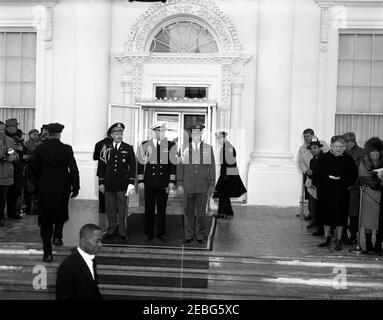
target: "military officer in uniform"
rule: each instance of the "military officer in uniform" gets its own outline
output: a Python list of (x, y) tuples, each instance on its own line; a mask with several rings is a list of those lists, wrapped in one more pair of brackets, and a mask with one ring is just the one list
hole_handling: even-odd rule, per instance
[(234, 213), (231, 204), (230, 197), (239, 197), (246, 193), (247, 191), (239, 175), (236, 160), (236, 151), (232, 144), (227, 139), (228, 132), (216, 132), (216, 139), (220, 146), (221, 144), (220, 153), (220, 175), (216, 187), (216, 191), (213, 197), (219, 199), (218, 208), (218, 213), (214, 216), (217, 218), (221, 218), (225, 219), (229, 217), (233, 217)]
[(177, 182), (179, 194), (185, 194), (185, 202), (184, 225), (185, 238), (184, 243), (190, 243), (195, 238), (201, 244), (205, 244), (207, 235), (206, 224), (206, 208), (208, 196), (211, 196), (215, 190), (215, 160), (212, 146), (201, 141), (204, 125), (195, 125), (188, 129), (192, 140), (182, 153), (182, 161), (177, 167)]
[[(95, 145), (93, 156), (93, 160), (97, 161), (98, 162), (97, 167), (97, 177), (100, 177), (99, 171), (100, 169), (100, 156), (102, 149), (108, 142), (112, 141), (111, 134), (111, 129), (109, 128), (108, 130), (105, 138), (97, 142)], [(105, 195), (99, 191), (99, 213), (105, 213)]]
[(69, 197), (74, 198), (78, 196), (80, 187), (79, 174), (78, 168), (73, 153), (72, 147), (68, 145), (64, 144), (60, 141), (62, 131), (65, 127), (58, 123), (53, 123), (46, 126), (49, 133), (49, 140), (44, 143), (37, 146), (31, 167), (34, 178), (38, 181), (38, 222), (40, 226), (44, 250), (44, 262), (52, 262), (52, 245), (51, 243), (53, 235), (53, 244), (62, 246), (63, 228), (64, 223), (69, 219), (68, 208)]
[(164, 242), (169, 241), (165, 234), (166, 218), (166, 210), (168, 195), (169, 191), (175, 189), (176, 177), (176, 165), (177, 161), (176, 154), (176, 145), (165, 137), (166, 126), (163, 124), (156, 124), (151, 127), (152, 131), (152, 139), (142, 142), (137, 156), (138, 160), (138, 186), (140, 190), (144, 189), (145, 205), (144, 225), (146, 242), (151, 241), (154, 237), (155, 215), (155, 210), (157, 205), (157, 213), (156, 232), (157, 238)]
[(105, 204), (108, 226), (104, 236), (104, 240), (113, 238), (115, 231), (118, 217), (118, 236), (123, 241), (127, 239), (126, 214), (128, 204), (127, 197), (134, 190), (136, 167), (136, 160), (133, 148), (132, 146), (122, 141), (125, 127), (122, 123), (115, 123), (110, 127), (112, 140), (105, 144), (100, 154), (99, 179), (99, 188), (100, 192), (105, 193)]

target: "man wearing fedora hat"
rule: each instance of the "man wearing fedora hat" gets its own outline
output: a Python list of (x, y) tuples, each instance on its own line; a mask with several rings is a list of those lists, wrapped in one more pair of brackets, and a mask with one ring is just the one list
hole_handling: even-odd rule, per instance
[(19, 124), (17, 119), (11, 118), (12, 119), (7, 119), (5, 123), (6, 127), (6, 135), (11, 138), (15, 141), (15, 145), (14, 149), (18, 154), (20, 160), (14, 163), (14, 183), (9, 189), (7, 200), (7, 207), (8, 217), (11, 219), (22, 219), (21, 213), (22, 203), (22, 192), (24, 181), (24, 165), (23, 156), (25, 152), (25, 148), (23, 136), (23, 133), (18, 127)]
[(313, 138), (311, 142), (308, 144), (307, 148), (311, 153), (313, 157), (309, 163), (309, 169), (306, 174), (307, 178), (305, 183), (305, 187), (307, 188), (309, 195), (309, 199), (312, 218), (311, 223), (307, 226), (307, 230), (314, 228), (317, 230), (313, 232), (313, 235), (318, 236), (324, 236), (324, 225), (323, 225), (320, 213), (316, 187), (313, 184), (313, 174), (317, 163), (319, 159), (323, 154), (322, 148), (323, 144), (317, 138)]
[(52, 253), (52, 236), (54, 245), (62, 246), (63, 228), (64, 223), (69, 219), (68, 208), (68, 204), (70, 196), (74, 198), (78, 196), (80, 187), (79, 173), (73, 151), (71, 146), (61, 142), (61, 133), (64, 128), (63, 124), (55, 123), (45, 126), (49, 133), (49, 140), (37, 146), (31, 166), (33, 174), (38, 183), (38, 222), (40, 226), (43, 243), (44, 256), (43, 260), (46, 262), (52, 262), (53, 258)]
[(175, 189), (176, 177), (176, 165), (177, 161), (176, 154), (176, 147), (174, 143), (168, 140), (165, 136), (166, 128), (165, 124), (156, 123), (151, 127), (152, 133), (152, 139), (143, 142), (140, 147), (137, 155), (138, 163), (138, 185), (141, 190), (144, 189), (145, 205), (144, 225), (145, 231), (145, 241), (147, 242), (152, 240), (154, 236), (155, 216), (155, 210), (157, 205), (157, 217), (156, 228), (157, 238), (164, 242), (168, 241), (166, 234), (166, 210), (169, 191)]
[(215, 160), (212, 146), (201, 141), (204, 125), (197, 124), (189, 128), (188, 130), (192, 140), (189, 144), (183, 151), (181, 156), (182, 160), (177, 169), (177, 182), (179, 194), (185, 194), (184, 230), (185, 234), (184, 244), (190, 243), (194, 238), (201, 244), (205, 244), (207, 235), (206, 224), (206, 208), (208, 196), (212, 195), (215, 190)]
[(116, 231), (117, 219), (118, 216), (118, 239), (124, 242), (127, 238), (126, 215), (128, 204), (127, 197), (134, 189), (136, 170), (136, 160), (133, 148), (132, 146), (122, 141), (125, 127), (123, 123), (115, 123), (110, 128), (112, 140), (108, 141), (103, 147), (100, 155), (99, 170), (99, 188), (100, 192), (105, 193), (105, 206), (108, 225), (107, 229), (104, 235), (104, 240), (108, 240), (113, 239)]
[[(102, 149), (108, 142), (112, 141), (111, 134), (111, 129), (110, 127), (107, 131), (106, 136), (105, 138), (97, 142), (95, 145), (93, 156), (93, 160), (97, 161), (97, 174), (96, 174), (99, 179), (100, 175), (100, 154), (102, 150)], [(99, 213), (105, 213), (105, 195), (99, 191)]]

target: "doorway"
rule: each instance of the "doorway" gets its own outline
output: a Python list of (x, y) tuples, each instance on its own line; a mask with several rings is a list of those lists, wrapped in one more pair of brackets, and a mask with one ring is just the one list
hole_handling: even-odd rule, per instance
[[(192, 126), (197, 125), (204, 125), (206, 128), (207, 112), (195, 112), (185, 111), (177, 112), (155, 111), (155, 123), (165, 123), (168, 130), (166, 133), (166, 136), (169, 140), (177, 143), (179, 147), (183, 149), (189, 142), (189, 136), (186, 131)], [(202, 138), (203, 141), (207, 141), (206, 140), (208, 133), (204, 130)]]

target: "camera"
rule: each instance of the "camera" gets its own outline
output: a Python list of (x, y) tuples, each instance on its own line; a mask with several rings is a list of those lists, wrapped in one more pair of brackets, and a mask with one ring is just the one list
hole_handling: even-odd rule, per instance
[(10, 148), (7, 150), (6, 150), (0, 159), (0, 162), (3, 163), (8, 161), (8, 157), (14, 153), (15, 152), (14, 149)]

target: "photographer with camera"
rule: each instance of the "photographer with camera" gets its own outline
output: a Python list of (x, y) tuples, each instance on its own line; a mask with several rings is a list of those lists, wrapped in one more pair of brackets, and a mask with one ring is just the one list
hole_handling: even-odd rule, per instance
[(24, 139), (23, 138), (23, 133), (18, 127), (18, 123), (17, 119), (13, 118), (5, 121), (6, 129), (6, 135), (14, 140), (15, 144), (14, 148), (19, 157), (19, 161), (14, 164), (14, 183), (9, 189), (7, 199), (7, 211), (9, 219), (22, 219), (20, 213), (22, 206), (22, 192), (24, 180), (24, 166), (23, 155), (25, 151)]
[(8, 191), (10, 187), (14, 184), (14, 167), (13, 163), (18, 161), (18, 155), (14, 148), (15, 144), (14, 140), (6, 136), (5, 129), (5, 123), (0, 121), (0, 227), (5, 225), (5, 214), (4, 214)]

